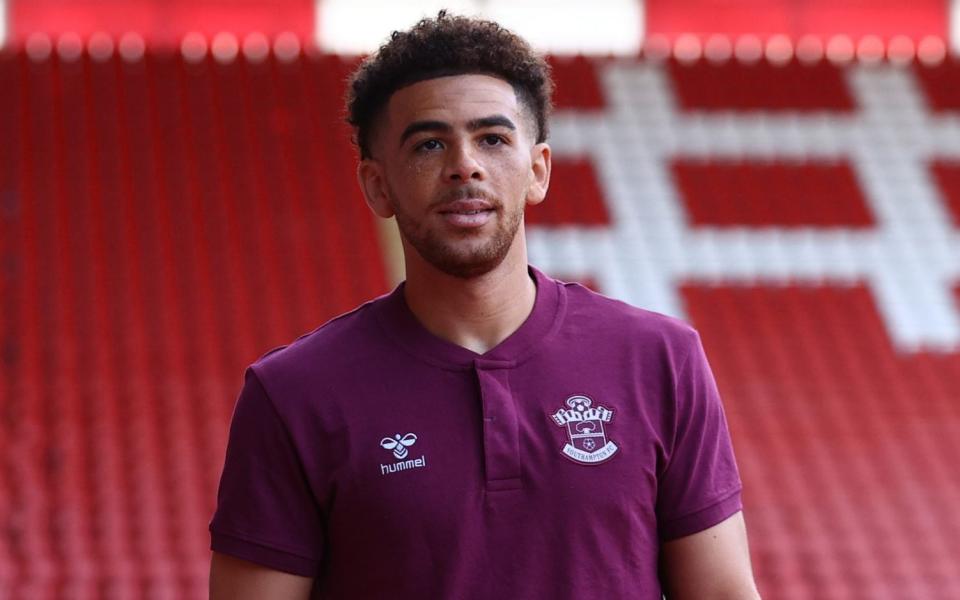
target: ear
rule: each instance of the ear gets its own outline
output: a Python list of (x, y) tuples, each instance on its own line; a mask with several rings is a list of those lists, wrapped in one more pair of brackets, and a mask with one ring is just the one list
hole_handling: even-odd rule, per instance
[(531, 180), (526, 199), (527, 205), (533, 205), (538, 204), (544, 200), (549, 186), (551, 171), (551, 149), (547, 143), (540, 143), (533, 146), (531, 150)]
[(389, 218), (394, 215), (389, 196), (389, 189), (386, 183), (382, 165), (375, 160), (370, 158), (360, 161), (357, 170), (358, 181), (368, 206), (376, 215), (382, 218)]

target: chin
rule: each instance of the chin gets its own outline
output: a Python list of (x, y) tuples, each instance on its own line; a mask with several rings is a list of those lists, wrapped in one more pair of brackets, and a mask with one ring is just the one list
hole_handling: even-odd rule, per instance
[(432, 266), (445, 274), (462, 279), (470, 279), (482, 276), (492, 271), (502, 264), (506, 256), (505, 252), (492, 255), (482, 256), (459, 257), (448, 254), (442, 256), (424, 257)]
[(401, 232), (406, 241), (426, 263), (441, 272), (460, 279), (471, 279), (485, 275), (500, 266), (508, 256), (513, 246), (517, 241), (519, 230), (519, 218), (513, 227), (498, 227), (495, 231), (487, 232), (480, 230), (463, 235), (446, 235), (436, 230), (417, 230), (411, 227), (403, 227), (408, 224), (398, 221)]

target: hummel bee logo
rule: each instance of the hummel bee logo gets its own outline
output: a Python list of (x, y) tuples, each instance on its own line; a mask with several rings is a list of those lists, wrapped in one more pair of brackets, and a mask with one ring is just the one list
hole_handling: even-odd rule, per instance
[(380, 446), (387, 450), (391, 450), (393, 455), (397, 461), (403, 461), (398, 463), (380, 465), (382, 476), (391, 473), (395, 473), (404, 470), (426, 467), (426, 462), (425, 455), (421, 455), (421, 458), (405, 460), (409, 453), (408, 448), (414, 445), (418, 441), (418, 436), (413, 433), (408, 433), (404, 435), (396, 434), (392, 437), (384, 437), (380, 442)]
[(613, 417), (613, 411), (601, 406), (592, 407), (593, 401), (586, 396), (576, 395), (568, 398), (565, 403), (568, 408), (560, 408), (552, 417), (556, 425), (567, 428), (568, 442), (561, 451), (570, 459), (580, 464), (590, 465), (604, 462), (615, 454), (619, 448), (614, 441), (607, 441), (604, 423), (609, 423)]
[(414, 445), (418, 439), (415, 433), (408, 433), (403, 436), (396, 434), (394, 438), (384, 437), (379, 444), (385, 449), (392, 450), (395, 457), (399, 460), (405, 459), (408, 454), (407, 447)]

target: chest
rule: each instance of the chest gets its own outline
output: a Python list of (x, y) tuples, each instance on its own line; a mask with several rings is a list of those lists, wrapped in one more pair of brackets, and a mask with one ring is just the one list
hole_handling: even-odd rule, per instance
[(467, 512), (482, 514), (495, 508), (502, 497), (513, 506), (526, 503), (538, 510), (573, 515), (653, 509), (663, 446), (662, 418), (663, 392), (612, 369), (596, 368), (587, 373), (539, 364), (523, 365), (478, 361), (473, 370), (436, 372), (411, 370), (386, 382), (370, 381), (356, 388), (354, 398), (342, 407), (343, 434), (338, 439), (346, 448), (332, 484), (337, 491), (331, 514), (361, 513), (394, 519), (400, 514), (407, 523), (422, 518), (456, 523)]

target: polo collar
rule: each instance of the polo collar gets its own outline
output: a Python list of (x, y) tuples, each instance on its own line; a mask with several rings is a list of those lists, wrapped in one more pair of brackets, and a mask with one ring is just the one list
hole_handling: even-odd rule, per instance
[(466, 369), (481, 365), (498, 365), (505, 368), (516, 366), (527, 359), (548, 343), (548, 339), (559, 328), (566, 306), (565, 289), (558, 283), (530, 265), (528, 269), (536, 285), (536, 299), (531, 313), (518, 329), (490, 350), (481, 354), (438, 337), (427, 330), (419, 321), (406, 304), (403, 282), (380, 302), (375, 313), (379, 324), (389, 338), (406, 351), (436, 366), (451, 369)]

